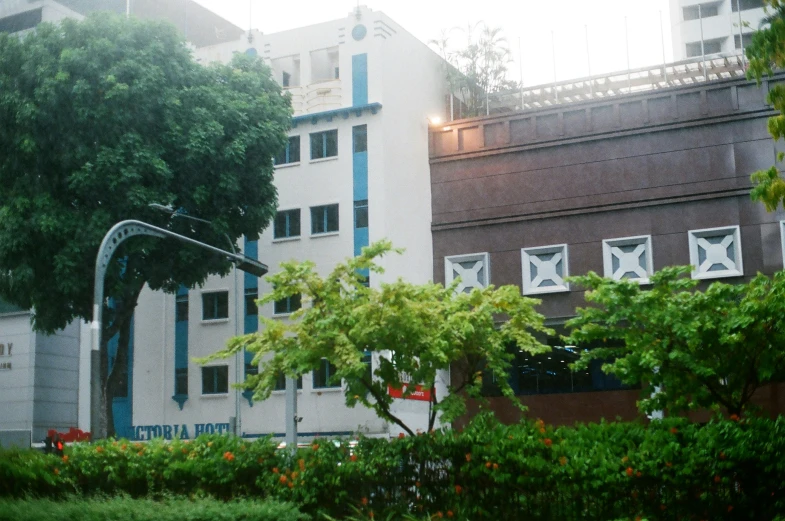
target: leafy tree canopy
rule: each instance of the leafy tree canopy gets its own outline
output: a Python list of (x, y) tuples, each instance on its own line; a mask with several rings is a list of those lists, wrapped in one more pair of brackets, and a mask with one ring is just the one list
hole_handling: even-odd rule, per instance
[[(93, 16), (83, 21), (64, 20), (60, 25), (43, 24), (22, 39), (0, 33), (0, 249), (0, 296), (13, 304), (35, 310), (35, 329), (51, 333), (74, 319), (91, 317), (93, 271), (98, 247), (105, 233), (118, 221), (133, 218), (166, 227), (170, 217), (148, 207), (149, 203), (167, 204), (215, 223), (193, 231), (202, 241), (225, 247), (224, 232), (234, 240), (244, 234), (255, 237), (274, 215), (276, 202), (271, 158), (284, 145), (290, 116), (289, 104), (261, 61), (238, 55), (232, 65), (201, 66), (194, 61), (182, 37), (169, 24), (108, 16)], [(146, 282), (154, 289), (175, 290), (179, 284), (192, 286), (203, 281), (208, 274), (228, 271), (227, 261), (172, 241), (139, 238), (127, 241), (120, 249), (107, 276), (107, 296), (122, 300)], [(190, 234), (191, 223), (174, 221), (171, 228)]]
[[(509, 64), (512, 62), (512, 55), (506, 39), (498, 27), (490, 27), (483, 22), (468, 24), (466, 28), (455, 28), (450, 31), (442, 31), (441, 37), (430, 42), (442, 56), (446, 63), (445, 72), (450, 89), (464, 104), (462, 117), (471, 117), (483, 115), (487, 112), (488, 95), (505, 90), (517, 89), (519, 84), (507, 78)], [(454, 45), (450, 38), (450, 32), (460, 31), (465, 39), (462, 44)]]
[[(270, 394), (280, 373), (295, 377), (317, 369), (325, 358), (336, 367), (335, 381), (344, 380), (346, 405), (353, 407), (359, 403), (374, 410), (380, 417), (399, 425), (412, 435), (413, 431), (391, 412), (392, 398), (388, 393), (388, 386), (400, 387), (403, 372), (427, 389), (434, 387), (439, 372), (454, 368), (448, 396), (438, 397), (433, 392), (429, 429), (437, 419), (448, 422), (465, 413), (465, 396), (479, 397), (481, 386), (480, 372), (483, 368), (495, 372), (505, 396), (518, 403), (507, 381), (512, 358), (506, 347), (513, 342), (521, 349), (534, 353), (548, 351), (532, 334), (550, 332), (543, 324), (544, 317), (533, 309), (539, 301), (521, 296), (519, 288), (512, 286), (474, 290), (470, 293), (456, 293), (454, 285), (446, 288), (438, 284), (415, 285), (402, 281), (381, 284), (378, 289), (365, 287), (360, 272), (366, 269), (378, 273), (382, 271), (374, 259), (394, 251), (389, 242), (383, 241), (364, 248), (360, 256), (339, 265), (326, 277), (319, 276), (312, 262), (290, 262), (282, 264), (282, 271), (267, 277), (275, 289), (259, 301), (267, 303), (300, 294), (306, 306), (294, 313), (290, 322), (263, 318), (261, 331), (232, 339), (226, 348), (206, 360), (231, 356), (244, 348), (255, 353), (254, 364), (262, 363), (260, 372), (247, 378), (244, 387), (255, 391), (255, 399), (266, 399)], [(367, 351), (379, 352), (378, 363), (369, 379), (363, 357)], [(407, 387), (405, 393), (410, 394), (415, 388)], [(509, 318), (499, 325), (501, 317)]]
[[(785, 70), (785, 2), (781, 0), (766, 0), (767, 8), (767, 15), (760, 30), (754, 33), (752, 44), (746, 48), (746, 54), (749, 60), (748, 78), (755, 78), (759, 83), (764, 75), (772, 75), (774, 70)], [(754, 173), (751, 178), (755, 186), (751, 194), (753, 199), (763, 202), (768, 211), (775, 211), (785, 197), (785, 180), (780, 175), (777, 165)], [(785, 136), (785, 85), (775, 84), (770, 87), (767, 97), (768, 102), (779, 114), (768, 119), (768, 130), (776, 142)], [(781, 163), (785, 157), (781, 151), (776, 158)]]
[(578, 316), (566, 324), (573, 329), (569, 342), (576, 344), (602, 343), (620, 347), (603, 347), (584, 352), (576, 367), (585, 368), (593, 358), (612, 359), (602, 367), (628, 385), (644, 383), (639, 408), (644, 412), (667, 409), (673, 412), (696, 408), (725, 409), (732, 414), (740, 414), (750, 407), (750, 400), (756, 389), (782, 375), (785, 370), (785, 272), (778, 272), (772, 279), (760, 274), (747, 284), (712, 283), (705, 291), (695, 291), (698, 281), (685, 277), (691, 272), (691, 267), (669, 267), (651, 276), (652, 285), (643, 287), (635, 282), (605, 279), (592, 272), (585, 276), (573, 277), (572, 281), (586, 288), (586, 300), (594, 306), (578, 309)]

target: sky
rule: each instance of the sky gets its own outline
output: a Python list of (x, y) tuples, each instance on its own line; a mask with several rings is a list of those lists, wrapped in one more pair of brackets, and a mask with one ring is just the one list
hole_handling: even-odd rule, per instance
[[(664, 51), (666, 61), (672, 61), (668, 0), (483, 0), (479, 1), (455, 0), (360, 0), (360, 4), (385, 13), (410, 33), (425, 43), (438, 38), (446, 31), (449, 38), (457, 44), (465, 37), (459, 28), (481, 21), (492, 27), (499, 27), (506, 37), (515, 62), (510, 64), (509, 77), (530, 86), (582, 77), (592, 74), (627, 70), (627, 62), (632, 69), (662, 63)], [(267, 34), (346, 17), (357, 5), (357, 0), (195, 0), (200, 4), (245, 29), (251, 27)]]

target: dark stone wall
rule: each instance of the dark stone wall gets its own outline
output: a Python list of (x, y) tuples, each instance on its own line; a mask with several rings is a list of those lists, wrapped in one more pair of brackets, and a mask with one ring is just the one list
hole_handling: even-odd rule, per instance
[[(650, 234), (654, 269), (690, 263), (688, 230), (739, 225), (744, 276), (718, 279), (727, 282), (744, 282), (759, 272), (770, 274), (783, 268), (780, 220), (785, 219), (782, 211), (771, 213), (749, 198), (751, 172), (772, 166), (781, 147), (773, 142), (767, 131), (767, 118), (774, 113), (764, 101), (770, 83), (757, 84), (737, 79), (518, 113), (454, 122), (447, 127), (432, 130), (430, 137), (434, 260), (434, 281), (445, 282), (445, 256), (489, 252), (492, 285), (522, 285), (521, 248), (568, 244), (569, 274), (603, 273), (603, 240)], [(530, 408), (529, 415), (556, 424), (636, 417), (637, 390), (526, 396), (522, 399)], [(584, 304), (582, 290), (573, 286), (570, 291), (532, 296), (543, 300), (539, 310), (556, 325), (575, 313), (575, 308)], [(767, 409), (785, 412), (780, 400), (781, 385), (768, 388), (756, 397)], [(493, 399), (492, 407), (504, 420), (515, 421), (519, 413), (503, 399)], [(775, 76), (770, 82), (784, 81), (785, 76)]]

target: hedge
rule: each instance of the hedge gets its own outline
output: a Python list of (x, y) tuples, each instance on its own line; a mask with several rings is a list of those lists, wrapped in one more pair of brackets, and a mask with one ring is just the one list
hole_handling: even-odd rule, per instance
[(126, 497), (104, 498), (83, 498), (73, 497), (66, 500), (36, 499), (16, 500), (0, 499), (0, 521), (99, 521), (260, 521), (306, 521), (311, 518), (299, 512), (295, 506), (279, 502), (237, 501), (223, 503), (208, 499), (191, 500), (180, 498), (169, 498), (157, 501), (149, 499), (133, 499)]
[(532, 421), (505, 427), (486, 415), (477, 418), (462, 432), (448, 430), (391, 440), (361, 438), (353, 448), (348, 442), (319, 441), (295, 453), (276, 450), (272, 440), (248, 442), (232, 436), (205, 436), (191, 442), (157, 440), (144, 444), (121, 440), (69, 446), (63, 459), (30, 452), (0, 452), (0, 496), (19, 497), (28, 494), (53, 498), (65, 494), (128, 494), (135, 497), (163, 494), (208, 496), (225, 500), (236, 498), (272, 499), (296, 503), (302, 511), (314, 515), (325, 513), (337, 518), (357, 512), (366, 517), (414, 515), (461, 519), (551, 519), (570, 520), (649, 519), (772, 519), (785, 513), (785, 418), (711, 422), (702, 426), (678, 419), (641, 423), (606, 423), (556, 428)]

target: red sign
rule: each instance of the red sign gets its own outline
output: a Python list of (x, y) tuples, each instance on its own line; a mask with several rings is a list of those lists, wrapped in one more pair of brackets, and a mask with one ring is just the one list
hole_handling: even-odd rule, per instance
[(388, 392), (391, 397), (423, 401), (430, 401), (432, 389), (425, 389), (420, 385), (415, 385), (412, 393), (404, 397), (404, 389), (411, 384), (401, 384), (401, 387), (397, 388), (390, 385), (388, 387)]

